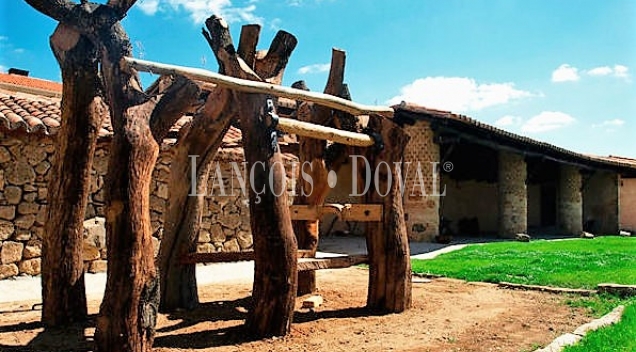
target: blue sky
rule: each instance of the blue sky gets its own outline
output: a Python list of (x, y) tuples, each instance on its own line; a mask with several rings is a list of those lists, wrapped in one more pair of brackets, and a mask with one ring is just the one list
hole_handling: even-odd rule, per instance
[[(299, 42), (286, 71), (285, 85), (303, 78), (313, 90), (323, 90), (332, 46), (347, 50), (346, 78), (354, 100), (369, 104), (390, 104), (405, 100), (429, 107), (461, 113), (507, 130), (583, 153), (636, 157), (636, 0), (422, 0), (400, 1), (338, 0), (139, 0), (123, 23), (135, 46), (135, 55), (144, 59), (217, 70), (216, 61), (200, 33), (202, 22), (210, 14), (219, 14), (229, 21), (236, 41), (242, 24), (262, 23), (261, 48), (266, 48), (277, 30), (283, 29), (296, 35)], [(2, 0), (0, 4), (0, 71), (15, 67), (31, 70), (31, 76), (60, 81), (59, 69), (47, 43), (56, 23), (38, 13), (20, 0)], [(150, 82), (153, 77), (144, 77), (144, 82)]]

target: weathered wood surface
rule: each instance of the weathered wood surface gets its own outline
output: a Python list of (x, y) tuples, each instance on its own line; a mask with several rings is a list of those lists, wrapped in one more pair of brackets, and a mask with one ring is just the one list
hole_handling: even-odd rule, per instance
[(284, 132), (310, 138), (333, 141), (334, 142), (347, 145), (354, 146), (366, 147), (374, 145), (374, 140), (367, 134), (352, 132), (329, 127), (322, 126), (311, 123), (296, 120), (289, 118), (280, 118), (279, 123), (280, 130)]
[(83, 224), (89, 192), (93, 159), (98, 132), (102, 125), (106, 107), (99, 95), (100, 85), (96, 58), (97, 52), (95, 45), (84, 36), (66, 25), (59, 24), (50, 39), (51, 46), (62, 72), (63, 88), (61, 107), (61, 129), (54, 140), (56, 148), (49, 179), (48, 213), (43, 241), (42, 270), (42, 321), (47, 327), (63, 326), (87, 319), (87, 312), (84, 277), (84, 264), (82, 258), (83, 232)]
[(383, 148), (368, 148), (360, 153), (365, 155), (369, 162), (374, 174), (378, 174), (377, 185), (374, 175), (361, 175), (362, 180), (359, 184), (364, 184), (363, 180), (369, 178), (371, 182), (371, 187), (364, 197), (366, 203), (372, 203), (383, 204), (384, 211), (382, 222), (368, 222), (366, 230), (366, 240), (369, 257), (369, 282), (367, 306), (372, 309), (385, 312), (401, 312), (410, 308), (412, 301), (412, 291), (410, 256), (410, 252), (405, 221), (401, 189), (403, 177), (400, 163), (403, 159), (404, 150), (409, 138), (402, 128), (392, 121), (374, 115), (369, 118), (368, 127), (381, 135), (384, 144)]
[(290, 207), (292, 220), (320, 220), (325, 214), (334, 214), (342, 221), (357, 221), (361, 222), (382, 221), (382, 216), (383, 206), (380, 204), (328, 204), (324, 205), (293, 205)]
[[(243, 133), (243, 145), (248, 169), (252, 171), (253, 177), (248, 191), (249, 197), (250, 221), (254, 243), (255, 263), (253, 294), (254, 307), (249, 313), (245, 324), (250, 334), (256, 337), (281, 336), (286, 335), (289, 331), (293, 317), (297, 284), (297, 244), (292, 228), (286, 189), (285, 172), (282, 166), (281, 156), (277, 151), (277, 138), (273, 128), (275, 112), (274, 106), (269, 106), (268, 100), (274, 100), (271, 96), (241, 92), (233, 92), (234, 102), (238, 107), (241, 128)], [(239, 57), (232, 44), (226, 51), (228, 57), (217, 57), (221, 70), (228, 75), (269, 85), (263, 82), (266, 77), (282, 77), (287, 61), (297, 42), (295, 37), (287, 32), (279, 31), (273, 40), (268, 51), (259, 53), (252, 66)], [(215, 53), (220, 52), (219, 47), (225, 43), (233, 42), (226, 22), (214, 15), (205, 21), (206, 30), (202, 32)], [(257, 38), (246, 38), (257, 36), (257, 31), (251, 30), (242, 35), (245, 43), (250, 43), (251, 48), (243, 48), (240, 52), (256, 52)]]
[(125, 63), (130, 67), (139, 70), (158, 74), (173, 75), (182, 75), (194, 80), (214, 83), (232, 89), (246, 93), (250, 93), (269, 94), (299, 100), (304, 100), (314, 102), (330, 108), (347, 112), (354, 115), (375, 114), (379, 114), (386, 117), (392, 117), (394, 112), (392, 108), (383, 106), (369, 106), (356, 103), (331, 95), (315, 92), (306, 91), (264, 82), (252, 81), (228, 76), (203, 69), (159, 63), (130, 57), (125, 57)]
[(354, 255), (350, 256), (337, 257), (325, 258), (303, 258), (298, 260), (298, 270), (299, 272), (320, 270), (324, 269), (328, 269), (347, 268), (356, 265), (366, 263), (369, 261), (369, 257), (366, 255)]

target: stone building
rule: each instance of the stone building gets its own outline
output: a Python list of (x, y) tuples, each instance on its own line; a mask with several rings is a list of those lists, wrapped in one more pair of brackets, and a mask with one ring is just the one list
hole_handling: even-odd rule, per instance
[[(395, 106), (397, 118), (414, 122), (406, 128), (411, 138), (404, 159), (412, 164), (407, 174), (404, 200), (410, 239), (418, 241), (433, 241), (439, 233), (441, 219), (448, 221), (452, 233), (468, 236), (496, 235), (513, 238), (517, 233), (578, 235), (584, 230), (599, 234), (617, 234), (620, 228), (636, 228), (636, 160), (626, 158), (589, 156), (574, 152), (499, 129), (464, 116), (407, 104)], [(413, 170), (419, 161), (423, 175), (418, 176)], [(420, 192), (422, 183), (426, 193)]]

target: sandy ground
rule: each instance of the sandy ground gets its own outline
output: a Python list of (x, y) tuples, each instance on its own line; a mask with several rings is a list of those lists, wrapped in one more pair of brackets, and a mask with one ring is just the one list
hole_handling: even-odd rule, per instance
[[(413, 290), (413, 308), (401, 314), (373, 315), (364, 308), (365, 303), (368, 271), (358, 268), (322, 271), (318, 273), (319, 292), (324, 299), (324, 304), (314, 311), (299, 308), (303, 299), (299, 299), (291, 334), (285, 338), (251, 341), (242, 332), (242, 325), (250, 305), (251, 280), (245, 279), (201, 285), (199, 290), (202, 303), (198, 310), (159, 316), (155, 344), (155, 351), (429, 351), (528, 351), (547, 344), (560, 334), (570, 331), (589, 320), (582, 311), (573, 309), (562, 304), (566, 297), (547, 293), (505, 290), (484, 283), (466, 283), (456, 280), (440, 279), (427, 283), (415, 283)], [(91, 351), (94, 329), (92, 324), (59, 332), (44, 332), (39, 322), (40, 310), (31, 310), (31, 305), (37, 301), (0, 303), (0, 351)], [(92, 299), (89, 305), (90, 314), (96, 314), (100, 301)]]

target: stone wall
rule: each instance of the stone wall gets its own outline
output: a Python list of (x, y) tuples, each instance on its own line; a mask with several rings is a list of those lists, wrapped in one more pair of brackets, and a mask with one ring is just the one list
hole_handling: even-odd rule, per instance
[(561, 165), (560, 168), (558, 190), (557, 213), (557, 219), (559, 226), (559, 230), (564, 234), (575, 235), (579, 235), (583, 229), (583, 208), (581, 188), (582, 184), (581, 175), (579, 169), (573, 166), (565, 165)]
[(583, 195), (583, 219), (588, 224), (586, 230), (602, 235), (617, 234), (619, 230), (619, 178), (616, 173), (610, 172), (596, 171), (591, 176), (587, 176), (584, 182)]
[[(22, 274), (35, 275), (41, 273), (40, 260), (47, 206), (47, 187), (51, 158), (55, 150), (51, 138), (27, 134), (14, 136), (0, 132), (0, 279)], [(217, 165), (223, 176), (224, 189), (229, 190), (234, 183), (235, 193), (226, 192), (225, 196), (219, 196), (220, 184), (212, 171), (208, 184), (209, 194), (217, 195), (206, 197), (207, 206), (203, 217), (197, 250), (201, 252), (238, 251), (252, 249), (247, 200), (237, 188), (238, 182), (230, 162), (238, 162), (240, 166), (243, 158), (241, 152), (222, 152), (217, 158), (213, 167)], [(105, 270), (107, 256), (103, 221), (105, 202), (104, 183), (108, 162), (108, 142), (100, 142), (97, 147), (92, 174), (89, 203), (86, 210), (84, 257), (87, 270), (94, 272)], [(150, 200), (152, 228), (156, 255), (162, 237), (163, 215), (169, 196), (169, 178), (172, 144), (166, 143), (162, 147), (153, 176)]]
[[(444, 190), (444, 185), (441, 185), (441, 176), (438, 169), (433, 171), (433, 163), (440, 162), (440, 147), (434, 140), (434, 134), (428, 122), (418, 121), (412, 126), (407, 126), (405, 130), (411, 139), (407, 145), (404, 156), (405, 163), (411, 163), (406, 177), (404, 199), (404, 208), (409, 239), (416, 241), (433, 241), (439, 230), (439, 215), (440, 195)], [(419, 162), (421, 174), (417, 174), (418, 162)], [(422, 184), (425, 189), (422, 193)], [(406, 165), (403, 171), (406, 172)]]
[(499, 151), (498, 165), (499, 225), (499, 236), (509, 238), (513, 238), (517, 233), (527, 233), (527, 191), (526, 182), (527, 168), (523, 155), (504, 151)]
[(626, 229), (630, 231), (636, 231), (636, 178), (621, 178), (620, 183), (620, 223), (621, 229)]

